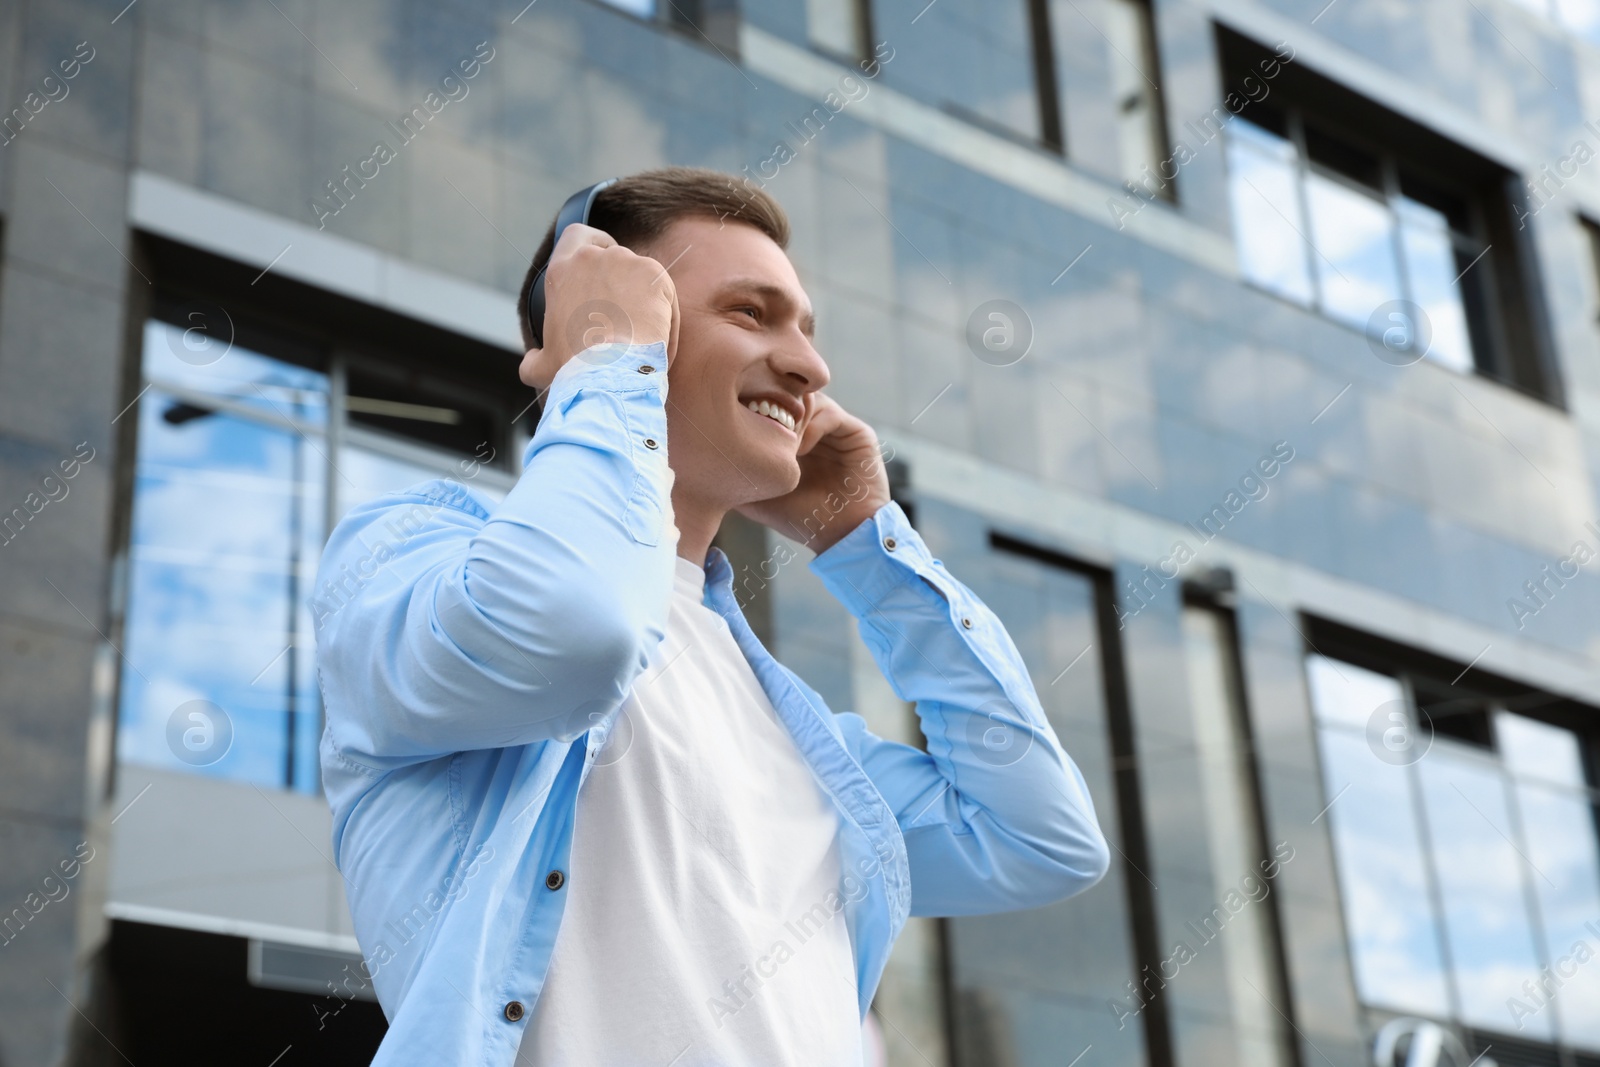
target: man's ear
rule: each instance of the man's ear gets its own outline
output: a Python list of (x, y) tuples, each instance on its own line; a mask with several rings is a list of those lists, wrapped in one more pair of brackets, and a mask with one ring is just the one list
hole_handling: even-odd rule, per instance
[(539, 380), (543, 370), (541, 363), (543, 350), (538, 348), (528, 348), (518, 366), (518, 375), (523, 384), (542, 390), (548, 388), (550, 382)]

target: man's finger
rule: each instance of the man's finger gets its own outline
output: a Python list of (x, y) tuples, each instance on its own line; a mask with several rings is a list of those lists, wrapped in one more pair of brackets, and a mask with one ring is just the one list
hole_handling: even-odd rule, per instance
[(843, 410), (832, 398), (820, 393), (812, 393), (808, 397), (812, 407), (796, 454), (800, 456), (807, 455), (823, 439), (839, 427), (843, 417)]
[(672, 308), (667, 349), (669, 366), (673, 361), (677, 352), (679, 338), (680, 320), (680, 310), (674, 286), (671, 292), (671, 308)]
[(566, 227), (559, 236), (556, 247), (552, 252), (552, 259), (558, 251), (564, 251), (569, 254), (579, 246), (590, 245), (602, 248), (616, 246), (618, 242), (606, 232), (581, 223), (573, 223)]

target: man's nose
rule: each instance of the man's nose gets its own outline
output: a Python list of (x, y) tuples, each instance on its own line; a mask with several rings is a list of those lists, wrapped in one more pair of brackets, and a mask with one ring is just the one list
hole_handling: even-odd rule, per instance
[(798, 333), (794, 340), (781, 346), (775, 358), (776, 369), (786, 378), (805, 387), (806, 391), (815, 391), (826, 387), (831, 377), (827, 364), (808, 337)]

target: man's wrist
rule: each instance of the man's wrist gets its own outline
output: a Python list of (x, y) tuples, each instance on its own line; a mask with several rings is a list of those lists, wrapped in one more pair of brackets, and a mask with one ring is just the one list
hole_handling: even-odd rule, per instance
[(870, 519), (854, 528), (826, 551), (811, 559), (807, 568), (819, 577), (832, 595), (860, 618), (896, 588), (925, 576), (930, 586), (949, 599), (938, 583), (938, 565), (898, 504), (891, 499), (877, 510)]
[(650, 376), (659, 374), (660, 387), (665, 388), (667, 365), (667, 353), (665, 340), (646, 343), (609, 342), (590, 346), (575, 354), (558, 370), (552, 380), (550, 392), (555, 393), (561, 385), (576, 375), (588, 375), (591, 370), (602, 380), (611, 379), (630, 384), (638, 380), (628, 375)]
[(872, 522), (880, 509), (890, 501), (888, 496), (880, 498), (868, 498), (845, 509), (832, 521), (822, 526), (805, 544), (819, 556), (860, 528), (862, 524)]

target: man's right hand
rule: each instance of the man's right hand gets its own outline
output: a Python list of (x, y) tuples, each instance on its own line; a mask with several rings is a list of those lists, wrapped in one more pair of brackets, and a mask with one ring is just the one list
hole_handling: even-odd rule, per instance
[(674, 282), (658, 261), (619, 245), (608, 233), (586, 225), (573, 223), (560, 235), (545, 274), (546, 310), (544, 325), (544, 347), (528, 350), (518, 372), (524, 384), (547, 390), (557, 372), (574, 356), (592, 346), (606, 343), (643, 344), (666, 340), (669, 364), (675, 353), (679, 330), (679, 312)]

